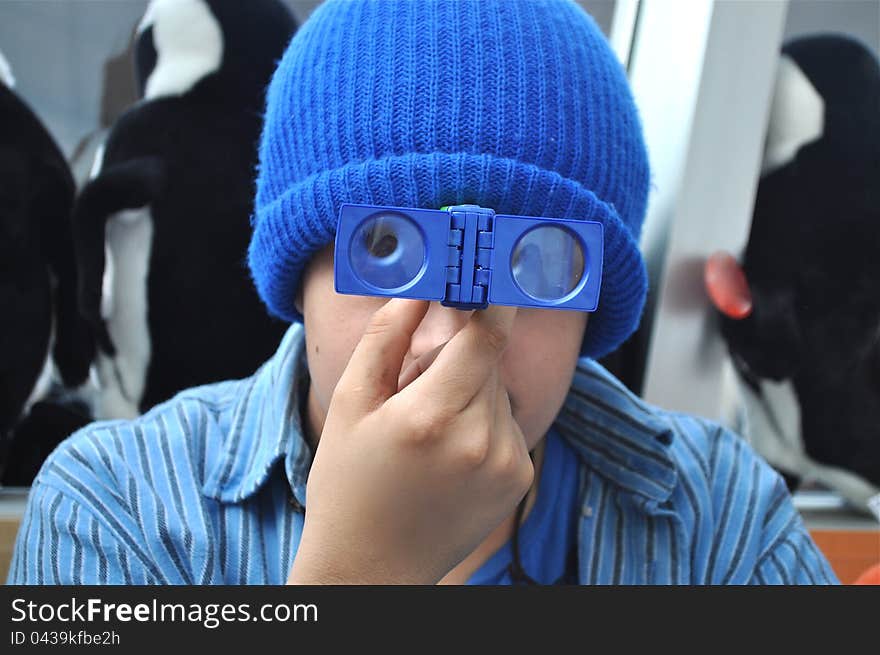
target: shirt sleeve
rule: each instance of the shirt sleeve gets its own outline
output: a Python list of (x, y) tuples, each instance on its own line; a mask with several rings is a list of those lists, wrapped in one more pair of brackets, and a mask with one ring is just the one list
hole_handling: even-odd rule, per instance
[[(838, 580), (825, 558), (813, 541), (794, 503), (783, 478), (739, 435), (717, 423), (705, 419), (675, 415), (683, 453), (687, 456), (688, 467), (682, 477), (683, 487), (690, 489), (689, 504), (683, 504), (686, 516), (695, 516), (696, 562), (705, 551), (705, 567), (694, 575), (706, 584), (837, 584)], [(706, 499), (700, 504), (700, 475), (706, 484)]]
[(156, 584), (157, 572), (151, 570), (133, 549), (124, 544), (88, 507), (74, 498), (38, 479), (32, 487), (17, 537), (6, 584), (15, 585)]
[(773, 584), (789, 585), (806, 584), (840, 584), (827, 561), (810, 536), (781, 478), (777, 478), (777, 484), (763, 520), (763, 541), (761, 553), (757, 561), (749, 583), (762, 585)]

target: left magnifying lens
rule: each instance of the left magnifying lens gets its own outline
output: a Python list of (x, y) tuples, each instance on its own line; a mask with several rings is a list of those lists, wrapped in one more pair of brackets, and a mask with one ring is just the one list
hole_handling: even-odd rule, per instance
[(364, 282), (379, 289), (386, 290), (399, 289), (410, 285), (419, 277), (424, 265), (426, 252), (424, 239), (420, 230), (409, 218), (399, 213), (382, 212), (369, 217), (360, 224), (351, 242), (349, 252), (352, 271)]

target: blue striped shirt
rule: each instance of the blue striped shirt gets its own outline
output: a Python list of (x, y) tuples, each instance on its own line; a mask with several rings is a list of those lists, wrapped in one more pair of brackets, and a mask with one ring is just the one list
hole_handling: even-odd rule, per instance
[[(307, 377), (302, 326), (292, 325), (274, 356), (249, 378), (190, 389), (135, 420), (94, 423), (71, 436), (50, 455), (34, 481), (15, 546), (8, 583), (21, 584), (283, 584), (287, 579), (303, 527), (306, 481), (312, 455), (300, 425), (301, 384)], [(581, 584), (829, 583), (837, 580), (808, 534), (780, 477), (739, 437), (709, 421), (652, 407), (638, 398), (593, 360), (580, 361), (571, 390), (553, 427), (577, 455), (577, 574)]]

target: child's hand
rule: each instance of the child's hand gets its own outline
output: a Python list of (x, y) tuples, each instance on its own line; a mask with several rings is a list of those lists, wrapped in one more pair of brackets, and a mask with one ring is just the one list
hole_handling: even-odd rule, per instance
[(374, 314), (335, 389), (308, 480), (306, 517), (302, 538), (289, 581), (293, 584), (326, 583), (436, 583), (484, 540), (515, 508), (532, 483), (533, 469), (522, 432), (512, 417), (508, 394), (500, 382), (499, 361), (508, 339), (516, 309), (496, 306), (475, 313), (420, 375), (400, 370), (413, 334), (427, 311), (428, 302), (393, 299)]

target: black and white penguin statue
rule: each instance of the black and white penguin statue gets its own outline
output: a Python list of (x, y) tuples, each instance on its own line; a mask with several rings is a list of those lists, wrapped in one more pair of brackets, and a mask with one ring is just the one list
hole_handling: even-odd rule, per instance
[[(44, 458), (73, 429), (87, 422), (87, 416), (69, 416), (67, 411), (54, 402), (46, 402), (57, 387), (79, 387), (86, 381), (94, 350), (90, 329), (77, 313), (77, 278), (70, 221), (75, 185), (65, 157), (42, 122), (15, 91), (12, 70), (5, 58), (0, 54), (0, 468), (3, 484), (28, 484)], [(30, 414), (35, 404), (41, 404), (36, 418)], [(56, 415), (62, 416), (56, 426)]]
[(296, 27), (293, 16), (280, 0), (152, 0), (139, 26), (135, 53), (137, 80), (142, 98), (117, 120), (96, 158), (91, 178), (77, 197), (73, 220), (81, 282), (80, 307), (93, 326), (99, 352), (95, 361), (99, 388), (92, 401), (97, 418), (132, 418), (188, 386), (250, 375), (274, 350), (286, 326), (268, 316), (253, 287), (245, 265), (253, 196), (253, 182), (266, 85)]
[(746, 429), (756, 448), (793, 483), (803, 478), (836, 490), (857, 509), (880, 516), (880, 68), (876, 57), (866, 46), (845, 36), (819, 35), (792, 40), (782, 49), (750, 235), (741, 263), (722, 253), (708, 260), (706, 284), (721, 317), (721, 330), (744, 385)]

